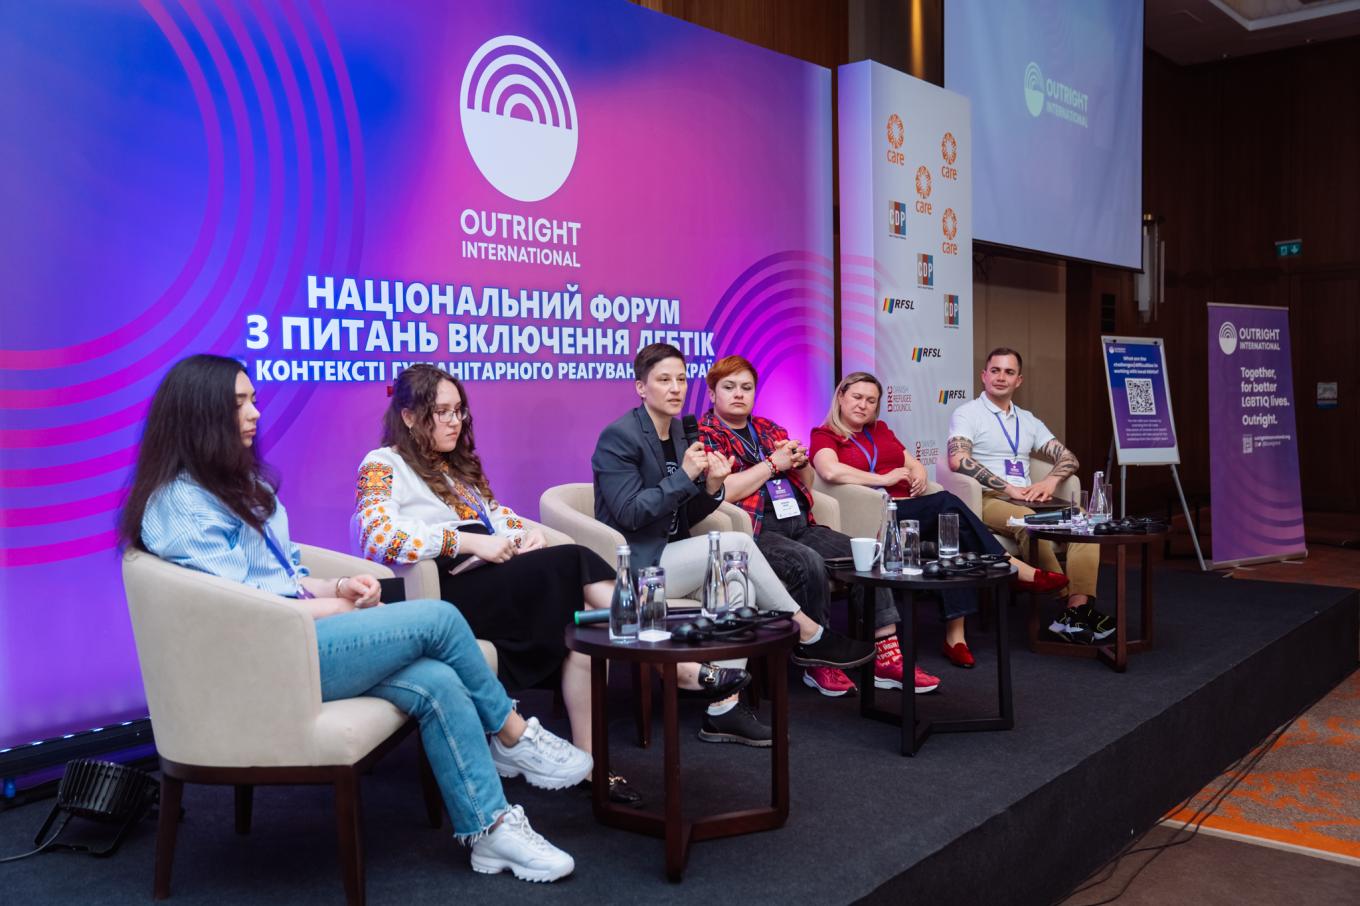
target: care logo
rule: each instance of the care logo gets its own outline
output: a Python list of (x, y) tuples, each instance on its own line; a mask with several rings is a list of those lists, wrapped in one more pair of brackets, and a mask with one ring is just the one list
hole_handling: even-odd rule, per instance
[(941, 247), (942, 253), (946, 255), (958, 255), (958, 244), (954, 241), (958, 232), (958, 220), (955, 211), (951, 208), (946, 208), (941, 221), (942, 232), (944, 237)]
[(959, 328), (961, 319), (961, 312), (959, 298), (958, 294), (945, 294), (943, 298), (944, 300), (944, 326), (947, 328)]
[(883, 301), (883, 306), (882, 310), (887, 313), (892, 313), (896, 311), (914, 311), (915, 307), (914, 300), (902, 298), (889, 297), (885, 297)]
[(917, 269), (918, 287), (934, 289), (934, 269), (933, 256), (929, 254), (919, 253), (917, 256)]
[(941, 357), (941, 349), (933, 347), (914, 347), (912, 351), (911, 358), (913, 362), (919, 363), (928, 358), (932, 358), (937, 359)]
[(1035, 62), (1031, 61), (1026, 67), (1024, 74), (1024, 94), (1026, 106), (1031, 116), (1038, 117), (1043, 113), (1045, 98), (1044, 79), (1041, 69)]
[(1238, 341), (1237, 330), (1235, 326), (1232, 322), (1224, 322), (1221, 326), (1218, 332), (1218, 340), (1221, 351), (1226, 355), (1230, 355), (1234, 353), (1237, 347)]
[(940, 170), (940, 174), (945, 180), (957, 180), (957, 170), (954, 166), (958, 155), (958, 149), (957, 142), (951, 131), (945, 131), (941, 141), (941, 153), (944, 163)]
[(906, 238), (907, 208), (905, 203), (890, 200), (889, 236), (897, 238)]
[(962, 389), (940, 389), (938, 396), (938, 402), (941, 404), (946, 404), (954, 400), (961, 400), (965, 399), (965, 391)]
[(905, 413), (911, 411), (912, 397), (910, 390), (906, 386), (889, 384), (885, 390), (885, 397), (883, 403), (887, 412)]
[(927, 201), (932, 191), (932, 179), (929, 169), (924, 166), (919, 166), (915, 175), (915, 189), (919, 199), (915, 203), (915, 210), (920, 213), (929, 215), (932, 211), (931, 204)]
[(490, 184), (503, 194), (518, 201), (531, 202), (547, 198), (561, 187), (572, 170), (578, 147), (579, 125), (572, 92), (560, 68), (545, 50), (524, 37), (503, 34), (487, 41), (475, 52), (464, 70), (459, 99), (463, 136), (475, 164)]
[(887, 161), (899, 166), (905, 166), (905, 156), (901, 150), (904, 143), (904, 123), (898, 114), (892, 113), (887, 121), (886, 132), (890, 147), (887, 152)]

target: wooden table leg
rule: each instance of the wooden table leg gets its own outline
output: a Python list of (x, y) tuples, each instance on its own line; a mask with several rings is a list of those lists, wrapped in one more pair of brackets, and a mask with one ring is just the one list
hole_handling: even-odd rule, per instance
[[(855, 586), (861, 592), (857, 609), (858, 619), (857, 633), (859, 638), (873, 642), (875, 633), (874, 618), (873, 588), (865, 585)], [(869, 716), (875, 711), (874, 659), (871, 659), (859, 669), (859, 691), (861, 716)], [(899, 619), (899, 641), (902, 622)]]
[(1142, 547), (1141, 567), (1142, 573), (1142, 591), (1141, 638), (1144, 646), (1150, 648), (1154, 640), (1154, 620), (1153, 615), (1154, 601), (1150, 551), (1151, 545), (1145, 543)]
[(1127, 546), (1119, 543), (1116, 547), (1116, 567), (1117, 571), (1116, 594), (1116, 637), (1114, 665), (1117, 672), (1125, 672), (1127, 665), (1128, 639), (1127, 564)]
[(677, 664), (666, 663), (662, 666), (663, 690), (664, 809), (666, 868), (668, 878), (672, 881), (681, 881), (687, 853), (687, 843), (682, 814), (677, 687)]
[(607, 702), (607, 659), (600, 657), (591, 657), (591, 726), (593, 757), (592, 790), (592, 806), (597, 819), (601, 819), (609, 806), (609, 766)]
[[(918, 748), (917, 726), (915, 702), (915, 670), (917, 654), (917, 635), (914, 617), (915, 594), (908, 589), (905, 593), (907, 612), (899, 625), (906, 624), (911, 626), (911, 637), (907, 644), (902, 646), (899, 632), (899, 647), (903, 649), (902, 701), (901, 718), (901, 751), (903, 755), (914, 756)], [(872, 669), (869, 678), (869, 684), (872, 689)]]
[(776, 811), (781, 824), (788, 818), (789, 809), (788, 705), (786, 655), (783, 651), (767, 655), (766, 662), (770, 682), (771, 710), (771, 727), (773, 736), (771, 805)]
[(1000, 586), (988, 594), (997, 612), (997, 643), (998, 685), (1000, 716), (1009, 730), (1014, 726), (1007, 616), (1010, 596), (1005, 586)]
[(644, 749), (649, 748), (652, 711), (652, 666), (644, 663), (633, 663), (632, 668), (632, 678), (636, 697), (635, 706), (635, 720), (638, 746)]

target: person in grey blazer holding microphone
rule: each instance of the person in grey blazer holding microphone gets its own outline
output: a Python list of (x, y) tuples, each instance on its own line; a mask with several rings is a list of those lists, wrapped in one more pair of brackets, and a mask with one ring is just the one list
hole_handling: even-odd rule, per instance
[[(690, 527), (712, 513), (724, 498), (723, 481), (732, 470), (729, 458), (706, 449), (697, 436), (687, 437), (679, 417), (688, 385), (682, 351), (669, 344), (652, 344), (640, 350), (634, 360), (635, 387), (642, 403), (603, 429), (592, 457), (596, 519), (621, 532), (631, 547), (634, 567), (661, 566), (665, 571), (668, 597), (699, 597), (708, 557), (707, 539), (689, 537)], [(874, 656), (873, 644), (836, 635), (802, 613), (749, 536), (739, 532), (723, 532), (721, 550), (746, 552), (754, 600), (763, 608), (791, 612), (800, 636), (791, 658), (800, 666), (857, 667)], [(767, 747), (771, 744), (770, 728), (733, 695), (710, 704), (698, 737), (703, 740)]]

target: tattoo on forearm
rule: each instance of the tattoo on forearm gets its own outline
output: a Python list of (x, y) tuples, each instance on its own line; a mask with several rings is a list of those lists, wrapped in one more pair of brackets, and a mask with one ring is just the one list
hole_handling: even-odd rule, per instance
[(1040, 451), (1055, 464), (1049, 475), (1059, 481), (1066, 479), (1077, 471), (1079, 464), (1075, 456), (1056, 439), (1051, 439)]
[(965, 438), (953, 437), (947, 443), (948, 456), (951, 463), (958, 459), (957, 464), (953, 469), (956, 473), (972, 477), (984, 488), (1004, 492), (1009, 486), (1005, 481), (980, 464), (971, 456), (972, 442)]

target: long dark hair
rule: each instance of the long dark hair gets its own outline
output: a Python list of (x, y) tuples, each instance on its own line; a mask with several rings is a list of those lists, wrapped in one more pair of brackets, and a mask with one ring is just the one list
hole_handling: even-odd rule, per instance
[(258, 531), (277, 508), (274, 493), (279, 485), (277, 475), (259, 458), (254, 447), (246, 447), (241, 440), (235, 383), (243, 368), (238, 361), (220, 356), (201, 354), (181, 360), (170, 369), (157, 388), (147, 416), (133, 479), (119, 518), (118, 530), (123, 545), (145, 550), (140, 531), (148, 501), (155, 492), (184, 473)]
[[(453, 507), (456, 498), (445, 477), (449, 473), (474, 487), (489, 500), (494, 496), (476, 451), (470, 403), (463, 384), (455, 377), (430, 364), (413, 364), (402, 371), (395, 382), (388, 407), (383, 417), (382, 445), (393, 447), (441, 500)], [(442, 453), (436, 450), (433, 441), (435, 399), (440, 383), (449, 381), (456, 387), (467, 415), (453, 451)], [(402, 416), (403, 409), (415, 416), (409, 429)]]

